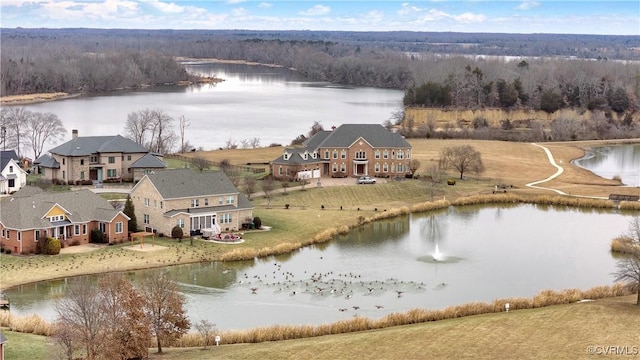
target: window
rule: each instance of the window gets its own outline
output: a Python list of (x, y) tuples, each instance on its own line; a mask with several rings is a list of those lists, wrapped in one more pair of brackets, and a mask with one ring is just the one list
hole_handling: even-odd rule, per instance
[(85, 179), (85, 173), (86, 172), (82, 171), (80, 173), (80, 179), (83, 180)]
[(227, 214), (222, 214), (220, 217), (220, 223), (223, 224), (227, 224), (232, 222), (233, 221), (232, 214), (230, 213), (225, 213)]
[(127, 160), (130, 161), (131, 161), (131, 155), (127, 155)]
[(17, 240), (20, 241), (21, 241), (21, 236), (22, 232), (20, 231), (18, 231), (17, 234)]
[(118, 234), (123, 232), (123, 222), (116, 222), (115, 227), (115, 233)]
[(74, 234), (76, 235), (80, 235), (80, 226), (79, 224), (75, 224), (74, 227)]
[(355, 153), (355, 158), (358, 159), (366, 159), (366, 153), (363, 151), (359, 151)]
[(85, 235), (87, 234), (87, 226), (88, 225), (84, 224), (82, 226), (82, 234)]
[(84, 165), (84, 159), (80, 159), (80, 165)]
[(397, 165), (397, 169), (399, 173), (402, 173), (403, 171), (403, 166), (401, 163)]
[(346, 159), (346, 150), (343, 149), (341, 152), (341, 159)]
[(375, 163), (375, 170), (373, 171), (377, 172), (380, 172), (380, 165), (379, 163)]
[(329, 150), (325, 150), (324, 154), (324, 158), (327, 159), (329, 158)]
[(409, 159), (410, 159), (410, 150), (407, 150), (406, 154), (406, 158)]
[(393, 162), (391, 165), (391, 173), (395, 173), (395, 165)]
[(65, 165), (65, 160), (67, 159), (63, 158), (62, 159), (62, 164)]
[(9, 166), (9, 172), (12, 173), (13, 173), (13, 166)]
[(163, 201), (160, 201), (160, 209), (163, 209)]
[(9, 239), (10, 239), (10, 231), (11, 230), (7, 229), (6, 234), (6, 238)]
[(15, 187), (15, 179), (8, 179), (8, 187), (11, 188)]
[(206, 198), (204, 200), (204, 206), (208, 206), (209, 204), (209, 200), (210, 199)]
[(335, 172), (333, 173), (337, 172), (337, 163), (334, 162), (332, 166), (332, 172)]
[(391, 159), (394, 159), (395, 153), (395, 151), (392, 151), (391, 155)]
[(384, 163), (383, 166), (383, 172), (388, 172), (388, 167), (387, 163)]
[(150, 205), (150, 199), (148, 198), (144, 198), (144, 205), (147, 207), (151, 206)]
[(2, 237), (5, 237), (6, 235), (6, 229), (3, 228), (2, 231)]
[(380, 152), (381, 151), (377, 150), (375, 152), (375, 159), (380, 159)]
[(90, 156), (90, 162), (93, 163), (97, 163), (98, 161), (98, 160), (97, 156)]
[(65, 179), (66, 179), (66, 171), (63, 170), (62, 173), (62, 178)]
[(51, 222), (60, 221), (64, 220), (65, 219), (64, 215), (53, 215), (55, 216), (51, 216), (50, 219)]
[(153, 202), (154, 204), (153, 208), (154, 206), (154, 209), (157, 208), (157, 201), (155, 198)]
[(198, 207), (199, 205), (199, 199), (192, 199), (191, 202), (191, 207)]
[(341, 165), (341, 172), (344, 172), (342, 173), (346, 172), (346, 165), (347, 164), (343, 163)]
[(220, 197), (218, 199), (218, 205), (222, 205), (223, 203), (223, 199), (224, 198)]
[(337, 150), (334, 149), (333, 152), (333, 158), (336, 159), (337, 159), (338, 155)]
[(40, 230), (35, 230), (34, 233), (34, 240), (37, 242), (40, 237)]
[(181, 219), (177, 219), (177, 223), (176, 225), (181, 228), (184, 228), (185, 224), (185, 223), (184, 219), (180, 218)]
[(283, 171), (282, 166), (279, 166), (278, 169), (278, 174), (281, 175), (283, 174)]
[(115, 156), (109, 156), (108, 159), (108, 163), (113, 164), (115, 163)]
[(227, 204), (234, 204), (235, 201), (234, 196), (228, 196), (227, 199)]
[(117, 177), (117, 170), (115, 169), (107, 169), (107, 177)]
[(150, 224), (150, 218), (149, 214), (144, 214), (143, 217), (143, 223), (146, 224)]
[(404, 158), (404, 154), (402, 150), (398, 150), (397, 157), (397, 159), (402, 159)]

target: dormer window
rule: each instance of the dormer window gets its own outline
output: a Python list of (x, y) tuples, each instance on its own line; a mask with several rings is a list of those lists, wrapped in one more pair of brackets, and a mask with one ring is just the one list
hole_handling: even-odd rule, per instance
[(65, 219), (64, 216), (65, 215), (53, 215), (55, 216), (50, 216), (49, 219), (50, 222), (63, 221)]
[(290, 156), (291, 155), (287, 152), (285, 152), (283, 156), (284, 161), (285, 160), (289, 160)]
[(305, 151), (302, 156), (304, 160), (307, 160), (308, 158), (308, 152)]
[(12, 173), (13, 173), (13, 166), (9, 166), (9, 172)]
[(317, 154), (318, 153), (314, 152), (311, 154), (313, 159), (316, 159), (317, 155)]

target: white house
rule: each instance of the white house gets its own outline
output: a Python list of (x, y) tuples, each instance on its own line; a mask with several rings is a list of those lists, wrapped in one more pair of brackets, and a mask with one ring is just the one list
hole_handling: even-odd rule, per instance
[(26, 185), (26, 172), (20, 167), (20, 160), (14, 150), (8, 151), (0, 151), (0, 194), (9, 194), (19, 190)]

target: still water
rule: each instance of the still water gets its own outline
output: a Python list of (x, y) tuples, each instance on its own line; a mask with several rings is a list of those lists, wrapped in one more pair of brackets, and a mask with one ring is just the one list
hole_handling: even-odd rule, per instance
[[(127, 273), (134, 281), (150, 271), (167, 271), (179, 284), (180, 290), (186, 297), (188, 315), (193, 323), (206, 318), (223, 330), (242, 329), (278, 324), (320, 324), (358, 316), (379, 318), (387, 314), (417, 308), (435, 309), (476, 301), (487, 301), (507, 297), (530, 297), (545, 289), (589, 288), (613, 283), (612, 273), (616, 262), (609, 250), (610, 240), (627, 230), (631, 215), (610, 211), (525, 205), (480, 206), (459, 207), (372, 223), (328, 243), (302, 249), (292, 254), (245, 262), (197, 264)], [(70, 278), (16, 287), (5, 292), (12, 302), (12, 313), (19, 315), (36, 313), (48, 319), (55, 319), (53, 303), (75, 279)], [(444, 258), (435, 262), (433, 256), (436, 245)]]
[(620, 178), (623, 184), (627, 186), (640, 186), (640, 145), (616, 145), (614, 146), (605, 146), (592, 148), (584, 157), (575, 161), (576, 164), (587, 169), (604, 178), (611, 179), (616, 176)]
[(52, 112), (60, 118), (68, 131), (65, 142), (71, 138), (71, 129), (78, 129), (80, 136), (92, 136), (118, 133), (123, 135), (128, 114), (145, 109), (160, 109), (175, 119), (174, 131), (179, 134), (177, 120), (183, 115), (191, 124), (185, 131), (185, 137), (194, 147), (209, 150), (224, 147), (229, 139), (240, 145), (242, 140), (260, 139), (260, 146), (267, 146), (273, 143), (287, 145), (300, 134), (307, 134), (314, 122), (318, 121), (326, 129), (346, 123), (374, 123), (381, 124), (400, 108), (403, 94), (398, 90), (339, 86), (327, 83), (305, 81), (294, 72), (286, 69), (247, 65), (206, 63), (185, 65), (189, 73), (216, 77), (226, 80), (221, 83), (183, 87), (165, 87), (142, 91), (129, 91), (100, 96), (91, 96), (24, 106), (30, 110), (40, 112)]

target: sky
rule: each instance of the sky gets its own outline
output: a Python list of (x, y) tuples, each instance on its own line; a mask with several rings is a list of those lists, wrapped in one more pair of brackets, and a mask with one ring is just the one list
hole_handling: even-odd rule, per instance
[(573, 1), (537, 0), (504, 1), (486, 0), (422, 0), (418, 1), (368, 0), (325, 1), (319, 0), (286, 1), (274, 0), (109, 0), (0, 0), (0, 28), (68, 28), (72, 27), (138, 29), (223, 29), (278, 30), (406, 31), (522, 33), (555, 33), (621, 35), (640, 35), (640, 0), (608, 1)]

